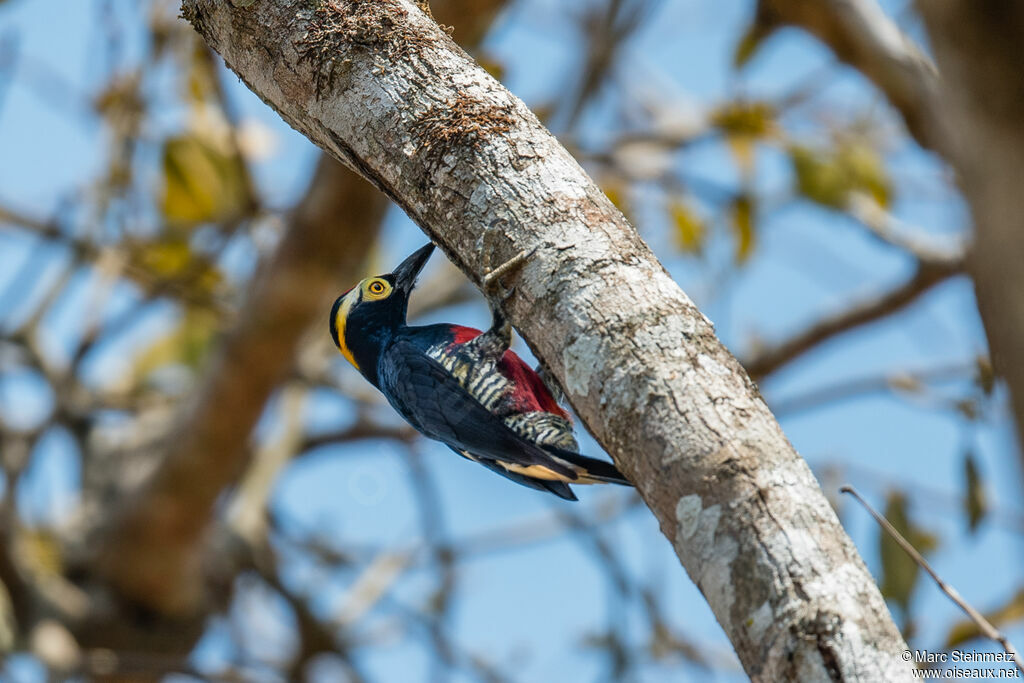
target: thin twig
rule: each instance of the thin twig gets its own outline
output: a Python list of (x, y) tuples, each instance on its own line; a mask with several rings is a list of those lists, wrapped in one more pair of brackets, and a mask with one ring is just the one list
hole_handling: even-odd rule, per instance
[(969, 379), (978, 369), (978, 361), (967, 361), (918, 370), (888, 373), (858, 378), (848, 381), (814, 389), (795, 396), (776, 399), (769, 397), (769, 404), (776, 417), (787, 416), (797, 413), (824, 408), (841, 401), (866, 397), (884, 393), (910, 393), (925, 389), (927, 384)]
[(879, 320), (904, 309), (940, 283), (963, 272), (964, 264), (962, 254), (947, 260), (919, 261), (915, 274), (903, 283), (876, 297), (855, 303), (847, 309), (825, 317), (788, 339), (750, 354), (742, 363), (752, 377), (759, 379), (776, 371), (807, 352), (848, 331)]
[(528, 251), (521, 251), (513, 257), (492, 270), (485, 275), (483, 279), (482, 286), (485, 290), (491, 289), (500, 278), (522, 267), (526, 262), (536, 251), (536, 247)]
[(963, 599), (955, 588), (944, 581), (918, 551), (899, 532), (888, 520), (874, 509), (852, 486), (845, 485), (840, 488), (840, 492), (850, 494), (864, 507), (875, 520), (917, 564), (929, 574), (943, 592), (964, 611), (967, 616), (977, 625), (984, 636), (1000, 644), (1019, 670), (1024, 674), (1024, 663), (1017, 651), (1004, 634), (995, 627), (980, 613)]
[(847, 202), (847, 211), (868, 229), (869, 233), (881, 242), (913, 254), (919, 260), (929, 262), (938, 262), (956, 259), (967, 251), (968, 245), (962, 237), (939, 240), (910, 225), (905, 224), (871, 198), (863, 194), (854, 193)]

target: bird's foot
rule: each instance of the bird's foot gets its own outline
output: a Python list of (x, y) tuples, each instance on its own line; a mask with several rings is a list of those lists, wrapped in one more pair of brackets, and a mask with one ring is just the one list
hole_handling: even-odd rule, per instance
[(563, 402), (564, 398), (564, 394), (560, 386), (547, 366), (543, 362), (539, 362), (535, 369), (538, 375), (541, 379), (544, 385), (555, 400), (559, 403)]
[(508, 261), (491, 270), (484, 276), (481, 287), (491, 309), (493, 320), (491, 328), (471, 343), (479, 348), (487, 356), (499, 359), (511, 344), (512, 328), (503, 312), (504, 306), (515, 293), (515, 286), (506, 287), (502, 281), (502, 277), (511, 274), (523, 266), (536, 249), (521, 252)]

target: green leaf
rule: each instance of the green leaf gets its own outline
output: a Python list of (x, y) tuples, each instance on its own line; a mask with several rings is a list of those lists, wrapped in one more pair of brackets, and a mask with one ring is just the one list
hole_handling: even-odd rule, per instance
[(759, 1), (755, 17), (737, 44), (733, 56), (733, 66), (738, 69), (743, 67), (756, 53), (764, 43), (766, 39), (772, 35), (780, 25), (779, 20), (765, 3)]
[(855, 192), (866, 194), (881, 206), (886, 208), (891, 202), (891, 184), (883, 162), (877, 151), (864, 143), (847, 142), (834, 149), (821, 150), (799, 145), (790, 146), (789, 154), (796, 182), (796, 191), (808, 199), (824, 206), (837, 209), (845, 209), (851, 194)]
[[(983, 615), (992, 625), (998, 628), (1024, 620), (1024, 587), (1015, 593), (1005, 604)], [(948, 650), (959, 646), (982, 635), (977, 625), (968, 618), (955, 624), (949, 632), (943, 648)]]
[(736, 46), (733, 53), (733, 67), (739, 69), (746, 65), (755, 54), (763, 43), (765, 35), (757, 26), (752, 26), (742, 36)]
[(968, 450), (964, 456), (965, 492), (964, 499), (965, 511), (968, 520), (969, 530), (973, 533), (986, 515), (988, 510), (988, 503), (985, 488), (979, 471), (975, 454)]
[(848, 192), (848, 185), (840, 167), (827, 154), (803, 146), (795, 145), (788, 150), (796, 181), (796, 191), (808, 199), (819, 204), (833, 208), (841, 208), (845, 203)]
[(131, 384), (135, 385), (155, 371), (168, 365), (179, 364), (196, 370), (205, 357), (217, 330), (217, 320), (214, 314), (200, 309), (188, 308), (177, 325), (166, 334), (145, 347), (133, 360), (131, 372)]
[[(880, 527), (879, 532), (879, 548), (882, 567), (882, 575), (881, 588), (883, 596), (899, 605), (906, 614), (920, 571), (919, 565)], [(884, 515), (897, 530), (923, 555), (935, 549), (938, 544), (937, 537), (913, 525), (909, 517), (906, 498), (901, 492), (891, 492), (887, 499)]]
[(775, 109), (771, 104), (761, 101), (741, 101), (728, 102), (714, 111), (710, 118), (712, 124), (720, 130), (725, 137), (738, 166), (745, 175), (749, 175), (753, 169), (754, 161), (755, 143), (774, 136), (777, 130), (776, 113)]
[(777, 127), (776, 120), (777, 114), (774, 106), (770, 103), (758, 100), (738, 100), (729, 102), (717, 108), (710, 116), (711, 123), (727, 136), (744, 136), (757, 139), (769, 137), (775, 134)]
[(207, 222), (228, 220), (241, 215), (248, 205), (248, 193), (243, 164), (235, 153), (197, 134), (188, 134), (167, 139), (164, 144), (162, 164), (162, 192), (161, 211), (170, 224), (197, 224)]
[(877, 150), (866, 144), (858, 142), (841, 145), (838, 151), (838, 163), (848, 175), (851, 189), (864, 192), (870, 196), (882, 207), (888, 207), (891, 202), (891, 184), (883, 161)]
[(672, 199), (669, 204), (668, 211), (675, 229), (674, 232), (677, 243), (682, 250), (687, 253), (698, 253), (702, 251), (706, 235), (706, 226), (704, 221), (697, 213), (692, 206), (680, 199)]
[(752, 253), (755, 242), (755, 200), (750, 194), (743, 194), (736, 197), (733, 202), (730, 211), (731, 223), (736, 240), (735, 259), (737, 264), (744, 264)]

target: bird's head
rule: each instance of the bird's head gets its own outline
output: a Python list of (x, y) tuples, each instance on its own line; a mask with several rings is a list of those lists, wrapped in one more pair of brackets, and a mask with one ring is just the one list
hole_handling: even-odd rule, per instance
[(364, 279), (344, 293), (335, 301), (330, 314), (329, 324), (332, 337), (336, 345), (349, 362), (363, 373), (374, 373), (374, 369), (366, 366), (380, 351), (382, 346), (396, 329), (405, 324), (409, 297), (415, 285), (416, 278), (434, 250), (434, 244), (427, 244), (406, 258), (393, 272)]

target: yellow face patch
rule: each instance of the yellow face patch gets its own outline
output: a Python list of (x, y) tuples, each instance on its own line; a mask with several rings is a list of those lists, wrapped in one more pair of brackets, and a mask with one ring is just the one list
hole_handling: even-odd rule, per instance
[(360, 288), (363, 291), (363, 300), (382, 300), (390, 296), (392, 290), (392, 286), (388, 281), (381, 278), (370, 278), (362, 282)]
[(347, 344), (345, 338), (347, 319), (353, 307), (358, 303), (366, 301), (379, 301), (387, 298), (393, 293), (393, 286), (385, 278), (367, 278), (362, 281), (345, 295), (338, 309), (334, 322), (334, 326), (336, 330), (339, 349), (343, 356), (358, 370), (359, 366)]
[(346, 324), (348, 315), (352, 307), (360, 298), (361, 287), (356, 287), (347, 293), (338, 309), (334, 323), (337, 331), (337, 336), (339, 349), (343, 356), (358, 370), (359, 367), (346, 343), (345, 336)]

